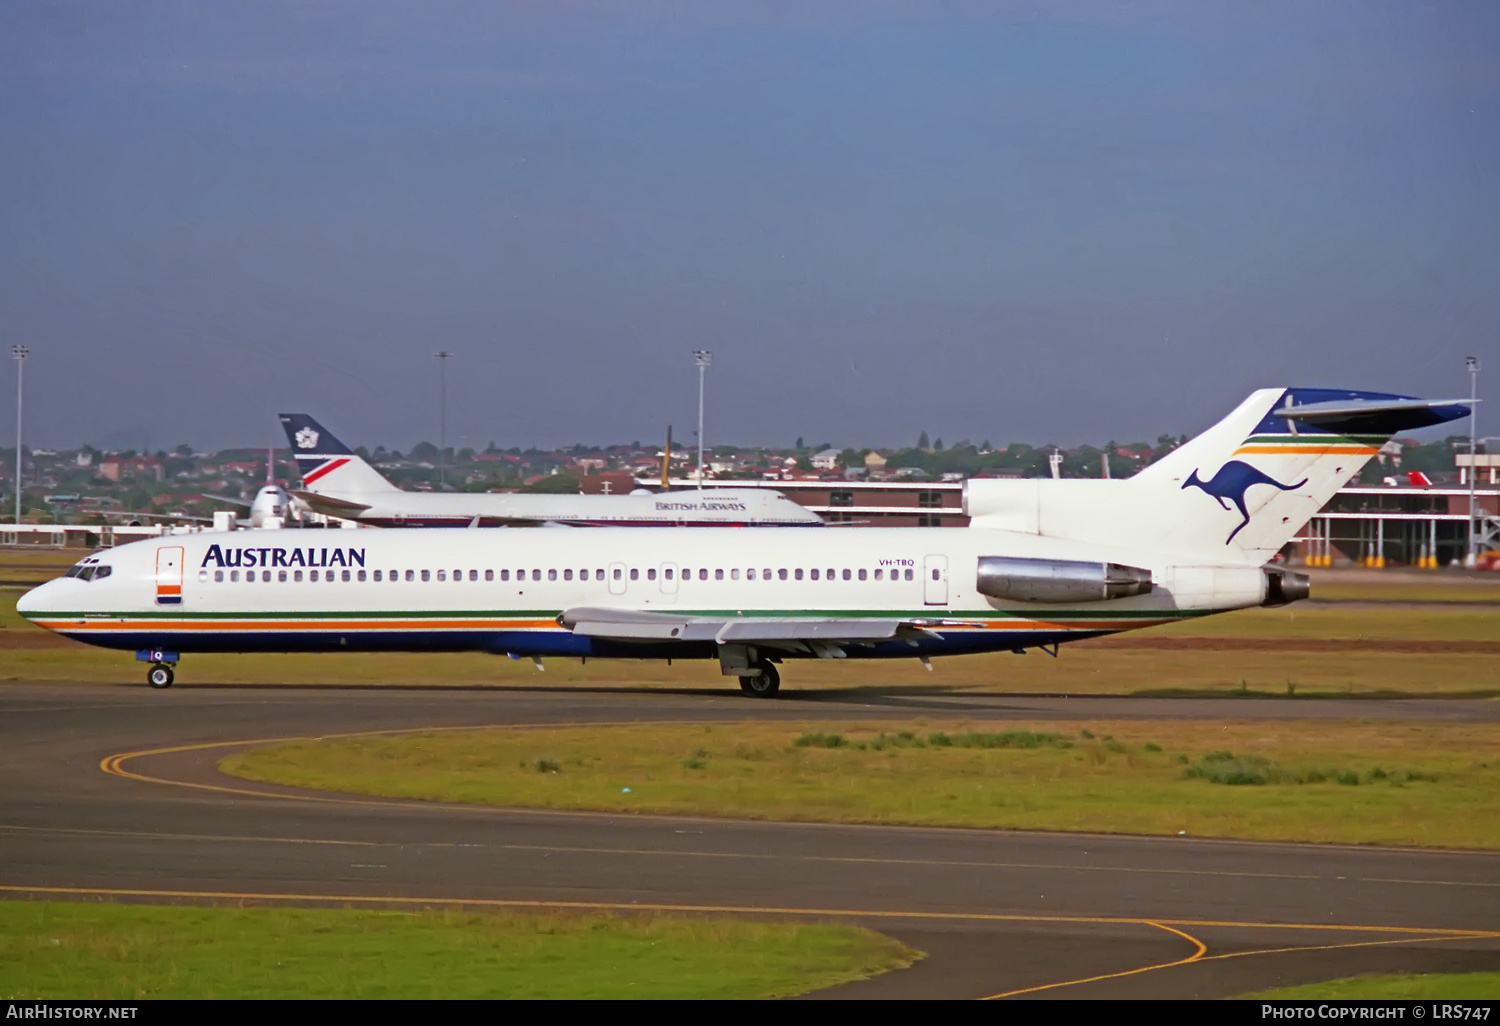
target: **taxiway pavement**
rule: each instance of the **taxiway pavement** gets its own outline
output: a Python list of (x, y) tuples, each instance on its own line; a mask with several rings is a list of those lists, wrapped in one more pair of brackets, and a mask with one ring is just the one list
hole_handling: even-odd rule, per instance
[(403, 907), (416, 903), (840, 919), (867, 924), (929, 953), (916, 967), (815, 995), (862, 997), (1214, 997), (1371, 971), (1463, 971), (1500, 969), (1500, 854), (1090, 835), (770, 823), (698, 818), (509, 810), (342, 797), (251, 784), (219, 775), (214, 760), (240, 742), (410, 727), (681, 720), (706, 721), (959, 715), (977, 720), (1145, 718), (1346, 718), (1441, 721), (1500, 720), (1498, 703), (1415, 699), (1390, 702), (1069, 698), (906, 691), (800, 691), (789, 701), (760, 703), (730, 692), (560, 688), (177, 687), (160, 694), (139, 686), (12, 684), (0, 687), (0, 896), (362, 904)]

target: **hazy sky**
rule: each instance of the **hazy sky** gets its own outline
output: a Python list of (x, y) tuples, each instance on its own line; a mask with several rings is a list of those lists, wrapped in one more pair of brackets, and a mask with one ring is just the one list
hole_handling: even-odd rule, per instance
[[(1466, 395), (1462, 356), (1478, 352), (1500, 381), (1500, 59), (1500, 7), (1492, 3), (1082, 4), (611, 2), (8, 2), (0, 6), (0, 322), (4, 344), (27, 342), (27, 439), (39, 445), (264, 445), (281, 410), (310, 411), (348, 441), (403, 447), (438, 434), (436, 349), (450, 349), (449, 441), (459, 446), (655, 439), (670, 421), (687, 441), (696, 416), (692, 348), (711, 347), (709, 442), (911, 444), (921, 430), (953, 440), (1119, 441), (1201, 429), (1257, 386), (1288, 383)], [(6, 366), (0, 407), (13, 419), (14, 366)]]

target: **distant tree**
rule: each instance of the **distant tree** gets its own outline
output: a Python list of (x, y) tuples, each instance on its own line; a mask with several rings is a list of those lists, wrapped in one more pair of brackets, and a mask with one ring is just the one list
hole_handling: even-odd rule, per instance
[(931, 444), (927, 433), (924, 429), (920, 434), (915, 447), (922, 450), (927, 450), (931, 448)]
[(986, 452), (992, 451), (993, 447), (991, 442), (987, 437), (980, 446), (981, 451)]
[(794, 448), (799, 451), (803, 450), (805, 448), (803, 436), (798, 436), (795, 442)]
[(190, 458), (193, 454), (192, 448), (186, 444), (180, 444), (172, 451), (176, 456), (184, 458)]
[(424, 441), (414, 446), (410, 454), (411, 459), (417, 461), (426, 461), (431, 462), (436, 460), (438, 456), (438, 450), (436, 446), (428, 442)]
[(814, 469), (808, 456), (800, 454), (797, 458), (796, 466), (803, 471), (810, 472)]
[(562, 494), (568, 494), (577, 493), (581, 486), (578, 478), (570, 473), (559, 473), (545, 476), (534, 483), (522, 487), (521, 491), (529, 493)]
[(933, 448), (935, 452), (941, 452), (944, 447), (941, 437), (939, 437), (933, 444)]
[(371, 455), (363, 445), (359, 445), (353, 450), (355, 454), (366, 460), (371, 460)]

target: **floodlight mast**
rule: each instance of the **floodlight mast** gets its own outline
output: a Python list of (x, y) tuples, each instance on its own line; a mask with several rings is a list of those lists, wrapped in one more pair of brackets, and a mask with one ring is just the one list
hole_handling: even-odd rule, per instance
[(446, 430), (446, 361), (456, 354), (445, 350), (434, 353), (434, 358), (438, 359), (440, 364), (440, 433), (439, 456), (439, 492), (445, 490)]
[(21, 521), (22, 453), (22, 413), (23, 391), (24, 363), (30, 352), (27, 346), (18, 344), (11, 347), (11, 352), (17, 364), (17, 403), (16, 448), (15, 503), (15, 523), (18, 527)]
[(1477, 454), (1477, 378), (1480, 367), (1480, 362), (1477, 356), (1470, 356), (1464, 361), (1471, 380), (1470, 429), (1470, 464), (1468, 470), (1468, 478), (1469, 490), (1466, 525), (1467, 529), (1466, 566), (1472, 568), (1477, 564), (1479, 535), (1475, 506), (1476, 500)]
[(712, 365), (713, 353), (708, 350), (696, 350), (692, 352), (699, 372), (697, 461), (697, 489), (701, 492), (703, 488), (704, 462), (704, 396), (706, 369)]

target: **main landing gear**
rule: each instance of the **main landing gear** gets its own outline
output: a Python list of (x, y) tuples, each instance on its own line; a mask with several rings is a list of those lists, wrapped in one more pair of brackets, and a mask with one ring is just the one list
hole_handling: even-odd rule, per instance
[(170, 665), (160, 663), (153, 665), (148, 674), (147, 680), (152, 689), (165, 689), (171, 687), (174, 681), (174, 672)]
[(749, 697), (762, 698), (770, 698), (775, 696), (779, 689), (780, 680), (779, 673), (774, 664), (767, 661), (761, 661), (752, 665), (751, 669), (758, 671), (753, 675), (743, 675), (739, 678), (742, 692)]

